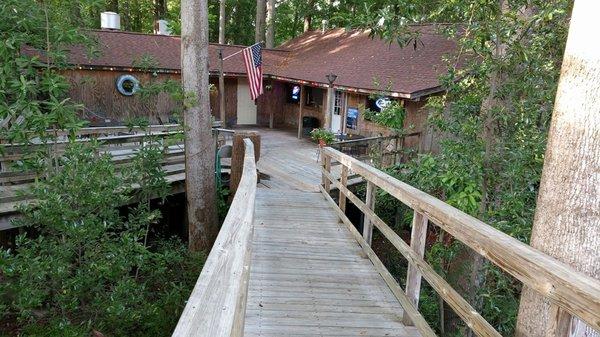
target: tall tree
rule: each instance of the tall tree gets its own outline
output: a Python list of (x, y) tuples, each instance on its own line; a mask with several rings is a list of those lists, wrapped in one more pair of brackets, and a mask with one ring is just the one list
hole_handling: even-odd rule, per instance
[(257, 0), (256, 4), (256, 8), (255, 31), (255, 42), (257, 43), (265, 40), (265, 34), (266, 12), (266, 4), (265, 0)]
[(166, 18), (167, 8), (167, 0), (154, 0), (154, 19), (157, 20), (164, 19)]
[(307, 3), (307, 8), (305, 13), (304, 14), (304, 21), (303, 32), (306, 32), (311, 29), (313, 9), (314, 9), (314, 0), (309, 0)]
[(273, 48), (275, 39), (275, 29), (276, 7), (276, 0), (267, 0), (267, 19), (266, 42), (266, 48)]
[(191, 250), (208, 249), (217, 234), (216, 189), (214, 171), (214, 143), (212, 139), (211, 125), (208, 59), (208, 5), (206, 0), (181, 0), (181, 7), (182, 33), (181, 31), (182, 78), (185, 100), (184, 104), (185, 144), (186, 189), (189, 235), (189, 246)]
[[(531, 239), (532, 246), (595, 278), (600, 278), (600, 255), (597, 250), (600, 245), (600, 144), (600, 48), (589, 41), (600, 28), (600, 22), (597, 18), (598, 6), (596, 2), (577, 0), (574, 5), (549, 134)], [(575, 318), (569, 327), (569, 318), (563, 313), (557, 312), (539, 295), (526, 287), (522, 293), (517, 326), (517, 336), (545, 336), (554, 319), (562, 319), (566, 322), (555, 336), (599, 336), (598, 332), (594, 332)]]
[(218, 43), (223, 44), (225, 44), (225, 35), (226, 13), (226, 0), (220, 0), (219, 3), (219, 32)]
[(119, 1), (117, 0), (108, 0), (106, 6), (107, 10), (110, 11), (118, 13), (119, 11)]

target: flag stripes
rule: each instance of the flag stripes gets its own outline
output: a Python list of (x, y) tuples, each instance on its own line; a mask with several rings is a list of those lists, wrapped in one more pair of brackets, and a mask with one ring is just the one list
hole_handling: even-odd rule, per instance
[(251, 99), (254, 100), (263, 93), (262, 59), (262, 48), (260, 44), (256, 44), (243, 50), (243, 55), (250, 89)]

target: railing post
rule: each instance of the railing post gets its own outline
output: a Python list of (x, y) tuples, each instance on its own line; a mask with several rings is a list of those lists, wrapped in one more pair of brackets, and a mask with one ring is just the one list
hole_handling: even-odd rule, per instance
[(253, 131), (247, 132), (235, 132), (233, 137), (230, 180), (230, 188), (231, 196), (234, 196), (241, 179), (243, 173), (244, 155), (245, 148), (244, 139), (249, 138), (253, 142), (255, 161), (258, 161), (260, 156), (260, 133)]
[(568, 337), (572, 336), (571, 331), (572, 320), (572, 316), (567, 312), (555, 304), (551, 303), (549, 311), (548, 324), (545, 337)]
[[(346, 187), (347, 185), (348, 171), (348, 167), (342, 164), (341, 174), (340, 183), (341, 186)], [(345, 214), (346, 206), (346, 197), (341, 188), (339, 190), (339, 207)]]
[[(321, 161), (324, 169), (327, 173), (331, 174), (331, 157), (325, 154), (324, 149), (321, 149), (321, 153), (322, 159)], [(322, 184), (326, 192), (329, 193), (330, 191), (330, 185), (331, 183), (328, 177), (324, 174), (322, 174)]]
[[(367, 184), (366, 196), (366, 200), (365, 204), (366, 204), (368, 208), (374, 211), (375, 203), (375, 194), (376, 186), (370, 181), (368, 181)], [(368, 244), (371, 245), (372, 239), (373, 225), (369, 218), (365, 216), (363, 223), (363, 237)]]
[[(415, 210), (414, 213), (412, 225), (410, 246), (412, 250), (418, 254), (422, 259), (425, 251), (426, 238), (428, 223), (428, 219), (420, 213)], [(418, 307), (422, 275), (414, 264), (409, 263), (407, 275), (406, 287), (405, 291), (408, 298), (417, 309)], [(404, 313), (403, 322), (406, 325), (412, 325), (410, 318)]]

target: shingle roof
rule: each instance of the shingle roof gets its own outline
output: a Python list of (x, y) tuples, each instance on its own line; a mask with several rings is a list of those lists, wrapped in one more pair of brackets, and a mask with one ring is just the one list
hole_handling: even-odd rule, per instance
[[(135, 68), (144, 56), (150, 56), (156, 62), (159, 69), (177, 71), (181, 71), (181, 38), (177, 36), (154, 35), (130, 32), (105, 30), (91, 30), (90, 35), (97, 40), (99, 55), (90, 56), (85, 48), (78, 46), (72, 47), (69, 51), (69, 63), (76, 66), (83, 66), (125, 68)], [(211, 71), (218, 71), (218, 50), (222, 48), (225, 57), (241, 50), (244, 46), (211, 44), (209, 48), (209, 65)], [(235, 73), (244, 74), (245, 70), (241, 55), (224, 61), (224, 72), (229, 73)], [(265, 61), (266, 65), (272, 64), (268, 54)], [(281, 54), (286, 52), (278, 51), (273, 51), (273, 54)]]
[(368, 31), (347, 31), (343, 29), (337, 29), (324, 32), (316, 31), (308, 32), (281, 45), (281, 49), (290, 51), (290, 55), (285, 62), (274, 69), (274, 75), (323, 83), (327, 83), (325, 76), (331, 72), (337, 75), (335, 85), (372, 90), (388, 90), (402, 94), (413, 94), (439, 87), (439, 76), (447, 72), (444, 56), (455, 52), (457, 47), (455, 42), (435, 32), (435, 27), (431, 25), (414, 26), (419, 32), (419, 42), (415, 50), (412, 45), (402, 48), (396, 43), (389, 44), (378, 38), (371, 38)]
[[(323, 86), (327, 84), (325, 76), (331, 72), (338, 76), (334, 85), (373, 92), (383, 90), (413, 98), (440, 87), (438, 77), (446, 72), (444, 56), (456, 52), (456, 43), (437, 33), (432, 25), (415, 26), (420, 31), (419, 44), (416, 50), (411, 46), (401, 48), (395, 43), (390, 44), (377, 38), (370, 38), (368, 31), (349, 31), (338, 29), (326, 31), (309, 31), (285, 43), (276, 49), (265, 49), (263, 53), (263, 72), (274, 77), (315, 83)], [(176, 36), (152, 35), (119, 31), (95, 30), (90, 33), (98, 38), (100, 57), (89, 57), (83, 47), (75, 47), (71, 49), (69, 62), (76, 66), (132, 68), (144, 54), (151, 56), (162, 70), (180, 71), (181, 38)], [(225, 57), (241, 50), (245, 46), (209, 44), (209, 67), (212, 72), (218, 71), (218, 49), (223, 48)], [(244, 74), (245, 70), (241, 54), (224, 61), (224, 72), (231, 74)]]

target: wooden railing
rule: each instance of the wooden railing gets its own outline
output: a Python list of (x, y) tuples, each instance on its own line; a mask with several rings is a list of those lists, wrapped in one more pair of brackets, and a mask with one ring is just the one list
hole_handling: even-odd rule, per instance
[(410, 155), (405, 147), (405, 138), (410, 137), (420, 136), (422, 132), (413, 132), (413, 133), (402, 135), (378, 136), (362, 138), (350, 139), (334, 142), (329, 146), (345, 154), (360, 160), (375, 162), (379, 164), (390, 165), (396, 164), (402, 162), (406, 157)]
[(253, 144), (249, 139), (245, 139), (243, 171), (241, 180), (228, 213), (180, 319), (172, 336), (177, 337), (241, 337), (243, 334), (249, 275), (253, 229), (254, 207), (257, 184), (257, 176)]
[[(322, 153), (322, 184), (321, 191), (362, 247), (405, 310), (404, 323), (415, 325), (423, 336), (437, 336), (417, 310), (422, 276), (439, 295), (466, 323), (477, 336), (502, 336), (424, 260), (425, 238), (429, 222), (436, 225), (511, 275), (549, 300), (555, 317), (563, 317), (567, 313), (577, 317), (595, 329), (600, 330), (600, 282), (541, 252), (503, 233), (475, 218), (449, 205), (358, 160), (331, 148), (323, 148)], [(376, 188), (380, 188), (414, 210), (410, 247), (373, 211)], [(403, 290), (382, 263), (370, 246), (373, 227), (377, 228), (409, 262), (406, 286)], [(362, 176), (367, 182), (366, 201), (362, 201), (345, 186), (349, 172)], [(353, 203), (365, 216), (363, 234), (359, 233), (345, 214), (347, 200)], [(338, 182), (329, 171), (333, 160), (342, 164), (341, 176)], [(339, 189), (339, 205), (330, 196), (331, 186)], [(558, 322), (550, 322), (554, 327)]]
[[(184, 165), (185, 159), (183, 137), (177, 136), (183, 133), (181, 126), (177, 124), (151, 125), (143, 128), (137, 127), (118, 126), (83, 128), (78, 130), (75, 136), (77, 142), (87, 142), (95, 139), (101, 144), (98, 149), (99, 153), (110, 155), (116, 167), (128, 166), (134, 158), (137, 151), (142, 145), (152, 141), (163, 146), (163, 157), (161, 163), (166, 174), (167, 181), (171, 183), (185, 180)], [(63, 155), (69, 142), (65, 131), (58, 131), (52, 134), (58, 136), (55, 142), (46, 143), (34, 142), (30, 144), (0, 144), (0, 205), (0, 214), (15, 212), (14, 205), (18, 202), (25, 202), (29, 199), (28, 195), (20, 192), (26, 190), (27, 185), (37, 178), (40, 178), (40, 174), (30, 170), (16, 170), (12, 168), (20, 161), (25, 158), (32, 149), (51, 150), (53, 154), (59, 156)], [(232, 141), (233, 131), (219, 128), (214, 125), (213, 131), (215, 140), (218, 146)], [(179, 186), (173, 190), (173, 194), (180, 192)]]

